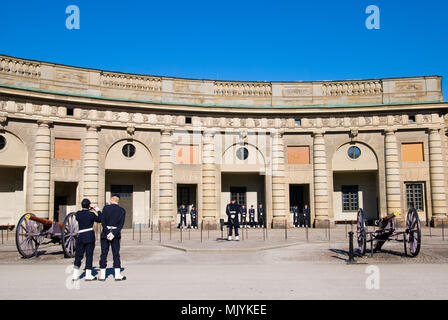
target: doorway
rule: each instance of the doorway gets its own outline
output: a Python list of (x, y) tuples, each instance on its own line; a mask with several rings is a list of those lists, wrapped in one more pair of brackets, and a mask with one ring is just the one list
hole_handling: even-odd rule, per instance
[(58, 222), (63, 222), (67, 214), (77, 211), (76, 204), (78, 182), (55, 182), (54, 201), (54, 220)]

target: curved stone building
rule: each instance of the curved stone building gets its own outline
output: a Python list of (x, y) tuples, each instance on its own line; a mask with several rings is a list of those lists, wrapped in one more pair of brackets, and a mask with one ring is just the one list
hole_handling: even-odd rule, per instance
[(355, 219), (357, 209), (363, 207), (369, 219), (375, 219), (397, 209), (404, 213), (411, 201), (418, 208), (422, 220), (437, 223), (447, 215), (447, 146), (448, 104), (443, 102), (440, 76), (340, 81), (294, 82), (252, 82), (185, 79), (111, 72), (0, 56), (0, 224), (14, 224), (25, 211), (60, 221), (66, 213), (78, 207), (82, 198), (88, 197), (94, 205), (103, 206), (113, 192), (121, 193), (121, 203), (127, 210), (127, 225), (178, 221), (177, 206), (182, 204), (198, 206), (200, 220), (214, 228), (225, 215), (225, 205), (233, 198), (249, 207), (261, 203), (266, 207), (268, 226), (280, 227), (291, 221), (290, 206), (310, 204), (312, 223), (317, 226)]

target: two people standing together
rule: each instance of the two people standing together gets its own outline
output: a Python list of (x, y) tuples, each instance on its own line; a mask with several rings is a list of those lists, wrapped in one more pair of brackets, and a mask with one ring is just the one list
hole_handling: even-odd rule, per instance
[(106, 205), (101, 213), (98, 207), (92, 209), (91, 203), (88, 199), (84, 199), (81, 204), (83, 209), (75, 213), (79, 226), (78, 236), (77, 240), (73, 274), (73, 281), (79, 280), (79, 271), (84, 253), (86, 257), (86, 270), (85, 281), (92, 281), (98, 279), (92, 275), (93, 254), (95, 245), (95, 233), (93, 229), (94, 222), (100, 222), (102, 225), (102, 231), (100, 236), (101, 244), (100, 273), (99, 281), (106, 281), (106, 275), (107, 257), (110, 247), (112, 248), (113, 258), (113, 265), (115, 273), (115, 281), (126, 280), (126, 277), (121, 275), (120, 247), (121, 231), (124, 225), (126, 212), (119, 204), (120, 196), (117, 194), (113, 194), (110, 200), (110, 204)]

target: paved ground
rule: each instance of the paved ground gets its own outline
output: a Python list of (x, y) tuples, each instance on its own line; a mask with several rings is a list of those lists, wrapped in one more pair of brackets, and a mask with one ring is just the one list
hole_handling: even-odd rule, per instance
[[(371, 256), (357, 257), (355, 266), (346, 264), (348, 244), (344, 226), (339, 226), (328, 233), (322, 229), (309, 229), (307, 243), (305, 229), (289, 229), (285, 240), (285, 230), (268, 230), (267, 240), (261, 229), (249, 229), (242, 240), (229, 242), (221, 240), (221, 232), (203, 232), (201, 241), (200, 231), (183, 232), (181, 243), (179, 230), (173, 230), (170, 241), (168, 233), (163, 233), (161, 242), (158, 233), (151, 234), (148, 230), (142, 230), (141, 243), (139, 232), (125, 231), (122, 242), (123, 274), (129, 278), (123, 282), (115, 282), (111, 274), (105, 283), (79, 281), (74, 287), (70, 280), (70, 270), (74, 259), (64, 259), (59, 245), (45, 245), (40, 247), (38, 257), (30, 259), (19, 258), (12, 236), (0, 247), (0, 299), (195, 299), (398, 299), (448, 299), (448, 239), (442, 240), (440, 229), (432, 229), (430, 238), (428, 229), (423, 230), (423, 244), (421, 253), (416, 259), (403, 256), (402, 243), (387, 243), (384, 247), (386, 251)], [(377, 274), (371, 270), (379, 272), (379, 289), (366, 289), (366, 281)], [(98, 243), (93, 265), (98, 268), (99, 248)]]

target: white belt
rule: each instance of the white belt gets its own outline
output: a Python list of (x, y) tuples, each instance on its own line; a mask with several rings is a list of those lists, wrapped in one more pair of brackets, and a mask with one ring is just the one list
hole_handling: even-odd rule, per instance
[(230, 211), (230, 213), (235, 214), (237, 212), (235, 211)]
[(83, 229), (78, 231), (78, 235), (80, 233), (88, 232), (89, 231), (93, 231), (93, 228), (89, 228), (87, 229)]
[(118, 228), (114, 226), (107, 226), (107, 229), (111, 230), (116, 229)]

